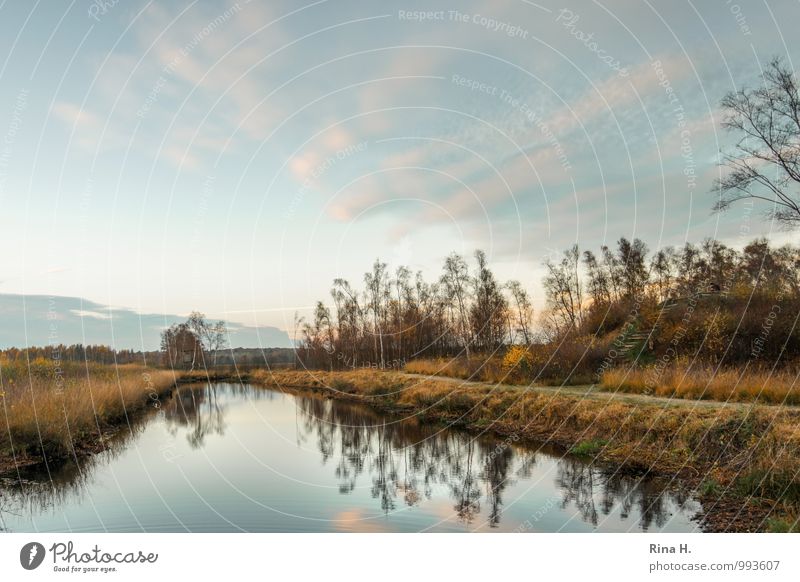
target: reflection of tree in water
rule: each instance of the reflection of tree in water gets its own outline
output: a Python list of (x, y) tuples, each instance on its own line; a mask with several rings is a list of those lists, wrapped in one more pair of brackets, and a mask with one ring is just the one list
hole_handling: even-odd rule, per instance
[[(486, 457), (482, 477), (486, 485), (486, 493), (489, 510), (489, 517), (488, 522), (491, 528), (499, 525), (503, 505), (502, 494), (508, 485), (514, 481), (509, 481), (509, 473), (514, 463), (514, 452), (510, 446), (504, 446), (500, 448), (497, 447)], [(523, 459), (522, 466), (527, 458), (534, 458), (533, 454), (522, 454)], [(525, 470), (530, 471), (529, 467)]]
[[(616, 505), (620, 505), (620, 518), (625, 521), (634, 511), (638, 515), (639, 525), (645, 532), (654, 525), (658, 528), (663, 527), (671, 516), (667, 501), (668, 497), (662, 488), (658, 487), (650, 480), (643, 478), (635, 478), (605, 471), (575, 458), (563, 458), (558, 465), (556, 483), (563, 491), (562, 507), (566, 507), (571, 503), (575, 505), (584, 521), (597, 525), (599, 515), (608, 516)], [(684, 504), (689, 498), (684, 494), (677, 493), (672, 497), (679, 506)]]
[[(54, 511), (70, 502), (91, 503), (86, 493), (91, 483), (91, 477), (96, 467), (108, 464), (125, 451), (132, 440), (143, 432), (153, 415), (144, 415), (105, 439), (105, 448), (102, 453), (80, 458), (77, 463), (73, 460), (57, 466), (25, 468), (17, 475), (0, 477), (0, 531), (5, 530), (4, 515), (17, 518)], [(175, 437), (181, 428), (187, 429), (187, 440), (193, 448), (203, 447), (207, 435), (224, 433), (225, 400), (248, 400), (275, 399), (276, 393), (247, 385), (235, 384), (205, 384), (201, 385), (187, 385), (177, 388), (169, 398), (164, 400), (161, 408), (166, 422), (167, 430)]]
[(129, 443), (143, 431), (144, 423), (132, 423), (112, 435), (104, 436), (105, 448), (102, 452), (75, 460), (69, 460), (59, 464), (52, 464), (48, 467), (43, 466), (23, 467), (13, 474), (0, 477), (0, 531), (10, 531), (6, 526), (5, 517), (23, 519), (31, 515), (56, 512), (58, 508), (72, 502), (92, 503), (86, 493), (96, 466), (106, 465), (118, 457), (126, 448)]
[(466, 523), (471, 523), (476, 515), (480, 513), (480, 504), (481, 492), (477, 485), (473, 467), (474, 450), (475, 446), (472, 440), (468, 440), (464, 452), (462, 452), (460, 442), (453, 458), (451, 469), (452, 478), (450, 482), (451, 494), (455, 501), (454, 507), (460, 520)]
[[(502, 507), (502, 492), (508, 483), (508, 473), (513, 465), (514, 452), (511, 447), (496, 447), (491, 439), (476, 439), (455, 431), (441, 431), (421, 425), (417, 421), (388, 422), (381, 416), (363, 407), (311, 397), (297, 397), (302, 420), (299, 427), (305, 434), (299, 441), (311, 436), (315, 438), (324, 463), (335, 459), (335, 472), (341, 493), (348, 493), (354, 490), (359, 475), (367, 471), (372, 479), (371, 495), (379, 500), (382, 511), (386, 513), (395, 509), (399, 498), (406, 506), (412, 506), (432, 497), (434, 486), (446, 487), (454, 502), (454, 508), (460, 520), (469, 523), (480, 513), (483, 483), (490, 510), (489, 522), (493, 526), (499, 523)], [(533, 466), (532, 455), (525, 455), (527, 466)]]
[(201, 385), (188, 385), (177, 388), (170, 399), (165, 402), (163, 408), (168, 430), (175, 437), (180, 428), (188, 428), (186, 437), (191, 447), (196, 449), (204, 446), (206, 438), (210, 435), (224, 435), (226, 406), (224, 402), (229, 399), (258, 399), (275, 396), (271, 391), (254, 389), (250, 386), (235, 384), (208, 384)]
[[(371, 482), (370, 492), (385, 513), (395, 510), (398, 505), (415, 506), (435, 496), (437, 490), (448, 492), (459, 520), (471, 524), (485, 510), (485, 523), (496, 528), (502, 520), (506, 490), (517, 479), (531, 479), (538, 461), (544, 458), (536, 450), (511, 445), (513, 441), (484, 437), (476, 438), (453, 429), (440, 429), (414, 420), (392, 421), (366, 407), (309, 396), (296, 396), (298, 442), (315, 441), (323, 462), (332, 464), (340, 492), (346, 494), (355, 490), (359, 478), (367, 474)], [(597, 525), (600, 515), (609, 515), (618, 504), (622, 520), (633, 514), (638, 516), (642, 529), (664, 526), (669, 516), (671, 498), (680, 505), (688, 500), (684, 497), (666, 495), (650, 481), (608, 475), (578, 459), (566, 457), (558, 460), (556, 484), (563, 492), (563, 508), (573, 503), (585, 521)], [(74, 500), (90, 502), (86, 495), (94, 468), (107, 463), (125, 450), (130, 440), (142, 431), (147, 423), (142, 418), (110, 439), (105, 452), (56, 469), (51, 468), (51, 475), (33, 470), (24, 475), (0, 481), (0, 529), (4, 528), (3, 514), (13, 522), (20, 517), (54, 510)], [(191, 447), (202, 447), (210, 435), (222, 435), (225, 430), (226, 402), (280, 398), (280, 393), (248, 386), (222, 384), (178, 388), (172, 398), (165, 400), (161, 409), (168, 428), (174, 436), (184, 429)]]
[[(422, 424), (413, 419), (389, 422), (385, 417), (362, 406), (303, 395), (296, 398), (299, 414), (298, 428), (303, 433), (297, 441), (315, 440), (324, 463), (333, 462), (340, 492), (346, 494), (355, 490), (360, 475), (367, 473), (371, 481), (371, 493), (386, 514), (401, 504), (413, 506), (433, 497), (435, 487), (446, 489), (453, 502), (453, 508), (459, 520), (465, 523), (473, 523), (485, 508), (485, 521), (492, 528), (500, 524), (504, 507), (503, 494), (516, 479), (530, 479), (539, 457), (535, 450), (514, 446), (508, 441), (482, 437), (476, 438), (455, 430), (442, 430)], [(663, 526), (669, 517), (668, 495), (648, 480), (610, 475), (579, 459), (564, 456), (558, 463), (556, 484), (563, 492), (562, 508), (574, 503), (584, 521), (597, 525), (600, 515), (608, 515), (619, 504), (622, 520), (633, 513), (638, 515), (642, 529)], [(674, 498), (678, 504), (684, 503), (685, 498)]]

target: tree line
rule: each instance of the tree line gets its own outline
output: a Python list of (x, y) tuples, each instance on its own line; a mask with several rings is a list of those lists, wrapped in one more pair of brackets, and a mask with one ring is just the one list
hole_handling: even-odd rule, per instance
[(309, 320), (298, 319), (298, 357), (303, 366), (332, 369), (365, 367), (394, 368), (414, 358), (490, 356), (503, 353), (510, 344), (539, 350), (552, 360), (554, 346), (561, 346), (562, 352), (580, 346), (587, 366), (596, 364), (596, 359), (621, 334), (646, 334), (644, 350), (656, 354), (660, 346), (674, 346), (679, 334), (681, 354), (700, 350), (716, 362), (727, 350), (730, 361), (752, 357), (752, 346), (768, 324), (771, 348), (762, 355), (796, 355), (793, 307), (800, 296), (800, 249), (789, 244), (774, 249), (766, 239), (753, 240), (740, 251), (711, 238), (696, 244), (662, 248), (651, 254), (645, 241), (621, 237), (614, 246), (601, 246), (597, 252), (572, 245), (557, 257), (544, 261), (545, 275), (542, 281), (544, 308), (535, 321), (531, 295), (519, 281), (498, 282), (483, 251), (476, 251), (472, 265), (455, 252), (445, 259), (439, 278), (432, 282), (402, 266), (391, 273), (379, 259), (363, 277), (363, 287), (358, 291), (346, 280), (336, 278), (331, 290), (331, 307), (320, 300)]
[(154, 353), (145, 352), (126, 349), (118, 350), (106, 345), (91, 345), (75, 344), (69, 345), (59, 344), (39, 347), (16, 348), (12, 347), (0, 351), (0, 357), (9, 361), (32, 361), (38, 359), (44, 359), (52, 361), (83, 362), (94, 362), (104, 364), (115, 364), (146, 363)]
[(440, 277), (434, 282), (427, 282), (421, 272), (414, 273), (403, 265), (391, 273), (386, 263), (377, 260), (363, 278), (363, 287), (359, 290), (344, 279), (335, 279), (330, 293), (332, 307), (319, 300), (309, 320), (297, 319), (298, 357), (304, 366), (334, 369), (365, 367), (382, 368), (397, 367), (412, 358), (464, 355), (468, 357), (474, 352), (491, 353), (511, 341), (530, 342), (533, 311), (530, 296), (518, 281), (501, 284), (490, 269), (485, 252), (476, 250), (472, 267), (460, 254), (454, 253), (445, 258)]

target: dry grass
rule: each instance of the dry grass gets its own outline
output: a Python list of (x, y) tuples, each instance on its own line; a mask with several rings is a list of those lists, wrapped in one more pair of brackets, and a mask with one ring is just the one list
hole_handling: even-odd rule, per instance
[(75, 450), (91, 447), (91, 442), (99, 442), (103, 433), (109, 426), (123, 422), (127, 414), (155, 402), (162, 393), (174, 384), (175, 376), (169, 371), (148, 369), (138, 365), (104, 366), (105, 365), (62, 362), (58, 365), (52, 360), (38, 359), (31, 362), (0, 360), (0, 460), (34, 458), (40, 458), (43, 454), (55, 458), (73, 454)]
[(654, 367), (609, 369), (602, 376), (601, 387), (607, 391), (618, 391), (668, 397), (722, 401), (752, 402), (800, 405), (800, 385), (798, 385), (798, 372), (789, 370), (771, 371), (736, 369), (716, 369), (712, 367), (698, 366), (691, 367), (681, 363), (661, 369)]
[(479, 355), (468, 360), (464, 357), (452, 358), (416, 359), (406, 363), (404, 370), (410, 373), (421, 374), (433, 376), (441, 376), (478, 381), (498, 383), (512, 383), (516, 380), (502, 364), (502, 359), (498, 357), (485, 359)]
[(713, 478), (727, 493), (779, 502), (791, 512), (800, 508), (800, 410), (767, 408), (665, 406), (657, 401), (647, 404), (601, 399), (586, 399), (579, 396), (521, 389), (510, 386), (468, 385), (432, 378), (418, 380), (389, 371), (317, 372), (285, 371), (255, 374), (254, 380), (270, 385), (304, 388), (321, 391), (332, 397), (360, 400), (385, 408), (411, 413), (423, 420), (450, 423), (538, 440), (544, 439), (569, 447), (577, 447), (586, 442), (604, 442), (599, 458), (633, 469), (669, 475), (681, 474), (690, 479), (701, 476)]
[(580, 385), (592, 383), (597, 366), (597, 354), (603, 351), (595, 345), (585, 345), (586, 342), (576, 341), (559, 346), (557, 354), (552, 346), (539, 346), (527, 348), (520, 346), (512, 346), (504, 352), (499, 352), (487, 357), (479, 354), (474, 355), (468, 360), (464, 357), (415, 359), (407, 363), (404, 368), (406, 372), (435, 376), (441, 376), (478, 381), (495, 383), (528, 385), (534, 382), (541, 385)]
[(248, 377), (251, 381), (265, 385), (283, 387), (300, 388), (313, 390), (322, 389), (330, 392), (334, 395), (367, 397), (397, 395), (407, 388), (409, 381), (398, 374), (370, 369), (332, 372), (315, 370), (302, 371), (290, 370), (270, 370), (260, 369), (252, 372)]
[[(642, 394), (664, 397), (676, 397), (685, 399), (800, 405), (800, 382), (799, 373), (796, 369), (788, 368), (776, 371), (747, 368), (717, 369), (711, 366), (693, 365), (681, 360), (662, 368), (656, 366), (611, 368), (604, 372), (598, 387), (606, 391)], [(493, 358), (486, 361), (478, 357), (468, 361), (464, 358), (414, 360), (406, 364), (404, 371), (431, 376), (441, 376), (494, 383), (517, 384), (529, 384), (533, 377), (528, 366), (510, 366), (498, 358)], [(537, 381), (542, 384), (553, 383), (540, 376)]]

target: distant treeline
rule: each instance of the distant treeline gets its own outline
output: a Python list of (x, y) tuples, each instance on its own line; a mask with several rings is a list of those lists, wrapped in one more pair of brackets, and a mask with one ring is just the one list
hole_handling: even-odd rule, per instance
[[(115, 350), (108, 346), (74, 344), (24, 348), (10, 348), (0, 351), (0, 360), (17, 362), (43, 359), (54, 362), (87, 362), (122, 365), (131, 363), (157, 366), (163, 363), (163, 352), (156, 351)], [(225, 348), (211, 354), (211, 358), (206, 358), (210, 366), (287, 366), (295, 363), (295, 351), (291, 348)]]
[(67, 345), (59, 344), (40, 347), (17, 348), (13, 347), (0, 351), (0, 356), (11, 361), (45, 359), (54, 361), (83, 362), (93, 362), (105, 364), (126, 364), (133, 363), (144, 364), (149, 363), (154, 364), (158, 362), (159, 352), (148, 352), (128, 350), (116, 350), (106, 345), (85, 345), (79, 344)]
[(202, 312), (192, 311), (185, 322), (174, 324), (161, 333), (161, 344), (160, 361), (164, 367), (189, 370), (232, 365), (249, 367), (258, 366), (282, 366), (293, 365), (296, 360), (294, 349), (278, 348), (229, 348), (227, 327), (224, 321), (210, 322)]
[(518, 281), (498, 282), (482, 251), (475, 252), (473, 266), (455, 252), (445, 260), (440, 277), (432, 283), (402, 267), (390, 274), (385, 263), (376, 260), (360, 291), (343, 279), (335, 279), (331, 292), (332, 308), (319, 301), (310, 321), (300, 320), (298, 355), (305, 366), (335, 369), (354, 367), (391, 368), (417, 358), (502, 354), (509, 345), (526, 346), (537, 373), (567, 376), (572, 368), (587, 370), (601, 366), (605, 360), (639, 358), (652, 361), (657, 356), (697, 355), (708, 361), (741, 362), (752, 358), (792, 359), (800, 352), (800, 332), (795, 324), (800, 310), (800, 249), (789, 245), (774, 249), (766, 239), (753, 240), (739, 252), (716, 240), (660, 249), (651, 255), (644, 241), (620, 238), (615, 247), (603, 246), (596, 252), (572, 246), (556, 258), (546, 260), (543, 283), (545, 308), (535, 321), (530, 296)]

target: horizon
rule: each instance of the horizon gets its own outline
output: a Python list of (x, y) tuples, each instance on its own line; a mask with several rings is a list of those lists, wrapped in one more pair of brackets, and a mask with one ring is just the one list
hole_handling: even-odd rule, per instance
[[(0, 312), (8, 325), (0, 330), (0, 350), (11, 348), (38, 348), (50, 345), (105, 345), (118, 351), (128, 349), (145, 352), (157, 351), (161, 333), (169, 327), (186, 319), (192, 310), (178, 314), (141, 313), (126, 307), (102, 305), (82, 297), (0, 293)], [(251, 325), (228, 318), (222, 318), (226, 325), (227, 349), (296, 349), (298, 340), (293, 338), (298, 329), (281, 329), (273, 326)], [(729, 249), (741, 252), (748, 243), (766, 238), (772, 249), (787, 246), (798, 249), (799, 245), (768, 237), (750, 237), (749, 218), (742, 223), (745, 227), (731, 245), (721, 240)], [(544, 315), (545, 306), (541, 294), (531, 297), (534, 310), (533, 330), (542, 331), (539, 316)], [(649, 261), (657, 251), (671, 247), (678, 251), (682, 248), (671, 245), (655, 248), (650, 246), (646, 240), (638, 239), (645, 243), (647, 250), (648, 268), (653, 268)], [(23, 329), (26, 337), (41, 338), (21, 341), (8, 338), (19, 337), (14, 329)], [(556, 262), (563, 250), (551, 249), (547, 258)], [(718, 240), (706, 237), (701, 240), (684, 242), (698, 247), (707, 240)], [(245, 337), (248, 344), (233, 344), (234, 339)], [(586, 276), (586, 268), (581, 258), (580, 266), (581, 276)], [(466, 262), (472, 267), (473, 255), (465, 255)], [(317, 298), (328, 307), (332, 307), (329, 300)], [(22, 307), (12, 305), (18, 298), (22, 303)], [(597, 251), (598, 249), (579, 248), (581, 254), (586, 250)], [(23, 325), (13, 325), (15, 316)], [(744, 202), (743, 206), (752, 208), (751, 202)], [(609, 246), (614, 250), (616, 240)], [(356, 280), (356, 289), (362, 282)], [(80, 328), (80, 338), (77, 331), (78, 324)], [(55, 329), (52, 321), (58, 322)], [(300, 309), (294, 309), (299, 316)]]

